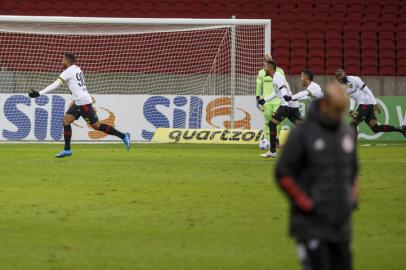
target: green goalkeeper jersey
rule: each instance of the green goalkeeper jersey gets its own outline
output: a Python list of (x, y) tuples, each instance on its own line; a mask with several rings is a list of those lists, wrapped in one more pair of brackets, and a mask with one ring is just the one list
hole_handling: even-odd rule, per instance
[[(273, 84), (273, 80), (271, 76), (267, 76), (265, 71), (266, 70), (263, 69), (259, 70), (257, 79), (256, 84), (256, 96), (265, 97), (272, 95), (274, 93)], [(278, 99), (274, 99), (272, 100), (267, 102), (267, 104), (272, 104), (276, 105), (280, 104), (280, 100)], [(278, 66), (276, 71), (284, 77), (285, 77), (284, 71), (280, 68)]]

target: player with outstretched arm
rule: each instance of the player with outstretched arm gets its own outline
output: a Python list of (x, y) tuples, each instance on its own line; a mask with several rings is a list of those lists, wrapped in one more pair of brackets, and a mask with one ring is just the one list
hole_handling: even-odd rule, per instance
[(299, 103), (296, 101), (286, 101), (284, 97), (292, 95), (289, 84), (283, 76), (276, 72), (277, 66), (275, 62), (271, 60), (265, 62), (264, 66), (264, 70), (273, 78), (273, 82), (275, 93), (265, 98), (258, 101), (258, 104), (263, 105), (268, 101), (278, 97), (281, 101), (281, 104), (274, 115), (272, 117), (268, 124), (270, 132), (270, 140), (271, 146), (269, 152), (260, 155), (265, 158), (276, 157), (276, 139), (277, 127), (286, 117), (295, 125), (304, 121), (302, 118), (299, 111)]
[[(269, 96), (274, 93), (273, 80), (271, 76), (270, 77), (262, 67), (258, 73), (256, 84), (256, 100), (257, 102), (262, 98)], [(268, 102), (264, 105), (258, 105), (258, 109), (262, 112), (264, 119), (264, 140), (270, 142), (270, 136), (268, 126), (268, 124), (271, 119), (273, 114), (276, 112), (280, 105), (280, 99), (275, 99)], [(276, 72), (285, 77), (283, 69), (277, 66)], [(265, 62), (273, 59), (271, 54), (266, 54), (264, 60)], [(277, 138), (280, 130), (278, 125), (277, 132)]]
[(294, 100), (299, 100), (307, 98), (314, 99), (318, 100), (319, 99), (323, 98), (324, 95), (321, 89), (320, 85), (314, 82), (313, 79), (314, 76), (312, 71), (310, 70), (303, 70), (300, 75), (300, 81), (302, 82), (302, 86), (306, 88), (305, 89), (291, 96), (286, 96), (283, 98), (287, 101)]
[(65, 52), (62, 63), (65, 69), (60, 75), (57, 80), (39, 92), (32, 89), (29, 93), (29, 98), (35, 98), (57, 89), (62, 85), (66, 83), (73, 97), (73, 104), (70, 106), (63, 119), (64, 139), (65, 145), (63, 151), (55, 155), (56, 158), (61, 158), (73, 155), (72, 154), (70, 143), (72, 134), (71, 124), (80, 117), (82, 116), (93, 129), (105, 132), (105, 133), (119, 137), (123, 142), (128, 151), (130, 148), (130, 133), (123, 133), (117, 130), (113, 127), (100, 122), (95, 111), (92, 106), (92, 99), (88, 92), (85, 81), (84, 75), (80, 67), (75, 64), (76, 59), (74, 54)]
[(335, 76), (337, 80), (343, 87), (347, 93), (355, 101), (354, 108), (349, 111), (349, 116), (353, 118), (350, 124), (357, 136), (358, 134), (357, 126), (362, 122), (365, 121), (374, 133), (385, 132), (397, 132), (402, 133), (406, 138), (406, 126), (399, 127), (395, 127), (390, 125), (382, 125), (378, 124), (377, 119), (375, 115), (375, 111), (380, 113), (380, 110), (376, 100), (372, 92), (368, 87), (361, 79), (360, 77), (354, 76), (347, 76), (343, 69), (339, 69), (335, 71)]

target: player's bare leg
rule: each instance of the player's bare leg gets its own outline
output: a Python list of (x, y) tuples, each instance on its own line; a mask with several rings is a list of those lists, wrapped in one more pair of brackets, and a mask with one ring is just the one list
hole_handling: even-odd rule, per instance
[(112, 126), (105, 124), (104, 124), (99, 121), (98, 121), (91, 125), (93, 129), (104, 132), (105, 133), (111, 135), (116, 136), (123, 140), (123, 142), (127, 150), (131, 149), (130, 148), (131, 143), (130, 142), (130, 134), (128, 133), (123, 133), (117, 130)]
[(270, 134), (270, 151), (269, 151), (266, 153), (260, 155), (260, 156), (265, 158), (276, 157), (276, 145), (277, 141), (276, 139), (277, 131), (277, 127), (280, 123), (279, 121), (273, 118), (272, 117), (268, 125), (269, 126)]
[(399, 132), (403, 134), (406, 138), (406, 126), (398, 127), (397, 127), (390, 125), (379, 125), (376, 119), (371, 119), (368, 123), (368, 125), (374, 133), (385, 132)]

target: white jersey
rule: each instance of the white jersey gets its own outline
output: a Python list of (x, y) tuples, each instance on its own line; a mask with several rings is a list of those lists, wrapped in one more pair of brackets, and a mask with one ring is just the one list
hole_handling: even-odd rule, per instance
[(307, 88), (302, 91), (301, 91), (294, 95), (292, 97), (293, 100), (297, 100), (304, 99), (309, 97), (312, 99), (316, 99), (316, 100), (320, 99), (324, 97), (324, 94), (321, 89), (320, 85), (312, 81)]
[(76, 105), (82, 105), (91, 104), (92, 100), (90, 95), (87, 90), (84, 75), (82, 71), (79, 66), (72, 65), (62, 72), (58, 78), (62, 83), (66, 83), (72, 95), (72, 99)]
[(343, 87), (346, 87), (346, 91), (355, 102), (355, 109), (358, 105), (363, 104), (369, 104), (376, 105), (377, 103), (375, 98), (372, 92), (360, 78), (356, 76), (347, 76), (348, 81), (346, 85)]
[(309, 96), (314, 99), (320, 99), (324, 97), (324, 93), (323, 93), (321, 88), (320, 85), (312, 81), (309, 86), (308, 86), (306, 90), (309, 92)]
[(276, 97), (278, 97), (281, 101), (281, 106), (285, 106), (293, 108), (298, 108), (300, 104), (296, 101), (290, 100), (292, 101), (287, 102), (283, 97), (284, 96), (292, 96), (292, 93), (289, 84), (283, 76), (277, 72), (275, 72), (273, 76), (273, 81), (274, 89), (275, 93), (265, 99), (265, 101), (268, 101)]

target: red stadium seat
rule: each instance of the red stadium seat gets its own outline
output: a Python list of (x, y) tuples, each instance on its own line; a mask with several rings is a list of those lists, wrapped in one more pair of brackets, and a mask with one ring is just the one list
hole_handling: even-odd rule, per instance
[(292, 52), (293, 50), (302, 49), (307, 50), (307, 41), (305, 40), (292, 40), (290, 44), (290, 45)]
[(324, 40), (308, 40), (308, 47), (311, 53), (311, 51), (318, 51), (323, 50), (324, 52), (325, 45)]
[(326, 25), (325, 28), (326, 31), (337, 31), (341, 32), (343, 28), (343, 23), (330, 23)]
[(384, 76), (394, 76), (396, 73), (396, 66), (382, 66), (382, 65), (381, 63), (380, 72), (379, 70), (379, 75)]
[(379, 32), (379, 39), (380, 41), (387, 40), (393, 41), (395, 38), (394, 32), (387, 32), (381, 31), (383, 32)]
[(373, 23), (375, 24), (380, 21), (380, 14), (376, 14), (374, 13), (370, 15), (368, 14), (367, 14), (362, 18), (362, 22), (365, 24), (366, 23)]
[(342, 53), (340, 49), (332, 49), (328, 47), (327, 47), (328, 49), (326, 51), (326, 62), (328, 58), (329, 59), (340, 58), (341, 60)]
[(308, 64), (308, 68), (316, 75), (324, 75), (325, 73), (325, 67), (324, 63), (323, 65), (312, 65)]
[(394, 22), (384, 22), (379, 25), (378, 30), (380, 32), (386, 32), (384, 31), (390, 32), (394, 32), (396, 28), (396, 23)]
[(334, 3), (333, 2), (333, 6), (332, 9), (335, 13), (336, 11), (340, 13), (341, 11), (344, 14), (346, 14), (347, 10), (348, 10), (348, 6), (347, 1), (338, 1)]
[(308, 38), (309, 42), (311, 40), (323, 40), (324, 42), (324, 33), (320, 31), (309, 30), (307, 34), (308, 34)]
[(364, 58), (364, 56), (371, 57), (377, 57), (378, 53), (378, 46), (373, 47), (375, 48), (369, 48), (361, 47), (361, 53), (363, 56)]
[(280, 7), (280, 14), (287, 14), (285, 15), (289, 14), (293, 13), (293, 12), (295, 9), (295, 4), (287, 3), (283, 3)]
[(364, 5), (366, 1), (367, 0), (351, 0), (351, 4), (360, 4)]
[(275, 55), (277, 56), (273, 56), (278, 66), (279, 66), (285, 70), (288, 71), (289, 69), (289, 57), (287, 56), (281, 56)]
[(308, 64), (311, 65), (325, 65), (325, 56), (324, 52), (320, 54), (311, 54), (309, 51), (308, 60)]
[(361, 30), (364, 31), (377, 31), (378, 26), (378, 22), (366, 22), (361, 26)]
[(283, 48), (288, 48), (290, 47), (290, 43), (289, 40), (285, 39), (275, 39), (273, 43), (273, 47), (278, 49)]
[(360, 3), (351, 3), (348, 9), (351, 13), (361, 13), (361, 15), (364, 11), (365, 6), (363, 2), (362, 4)]
[(326, 39), (327, 41), (336, 40), (341, 40), (342, 38), (342, 36), (340, 32), (338, 31), (326, 31)]
[(362, 42), (367, 41), (374, 41), (376, 42), (378, 38), (377, 32), (375, 31), (362, 31), (361, 34), (361, 40)]
[(359, 40), (360, 38), (360, 33), (357, 31), (345, 31), (343, 35), (343, 39), (346, 40)]
[(341, 60), (342, 59), (326, 59), (326, 69), (325, 74), (328, 75), (333, 75), (336, 70), (343, 67)]
[[(290, 54), (290, 52), (289, 48), (274, 48), (274, 50), (272, 52), (273, 57), (276, 59), (285, 58), (289, 58)], [(279, 61), (278, 59), (277, 61)]]
[(385, 50), (381, 49), (379, 52), (379, 57), (380, 61), (383, 60), (390, 60), (394, 62), (395, 62), (396, 58), (396, 52), (391, 50)]
[(293, 40), (306, 40), (307, 38), (306, 32), (303, 31), (293, 30), (291, 31), (290, 32), (290, 39)]
[(348, 23), (344, 25), (343, 29), (344, 33), (351, 31), (352, 32), (360, 32), (361, 28), (361, 23), (359, 22), (356, 23), (352, 22), (346, 22)]
[(344, 60), (344, 66), (356, 66), (360, 67), (360, 61), (361, 61), (359, 57), (345, 57)]
[(383, 16), (387, 16), (391, 15), (396, 16), (399, 8), (399, 5), (397, 4), (389, 4), (385, 3), (382, 8), (381, 13)]
[(379, 42), (379, 46), (381, 50), (393, 50), (394, 52), (395, 48), (395, 44), (393, 40), (380, 40)]
[(397, 71), (397, 75), (400, 76), (406, 76), (406, 65), (404, 66), (398, 66)]
[(376, 66), (377, 68), (378, 64), (378, 58), (376, 57), (362, 57), (361, 60), (363, 67), (364, 65), (367, 66)]
[(277, 40), (282, 39), (289, 40), (289, 33), (285, 32), (287, 31), (274, 30), (272, 31), (271, 32), (271, 36), (272, 40)]
[(328, 51), (340, 51), (341, 54), (342, 46), (341, 40), (331, 40), (327, 39), (326, 42), (326, 47)]
[(359, 40), (350, 40), (344, 39), (344, 43), (343, 45), (344, 51), (353, 49), (358, 50), (360, 49), (360, 44)]
[(406, 40), (398, 40), (396, 44), (396, 47), (398, 51), (401, 50), (406, 50)]
[(303, 70), (307, 68), (307, 66), (299, 65), (301, 66), (297, 65), (292, 65), (292, 63), (289, 70), (289, 74), (294, 75), (300, 75), (300, 74)]
[(308, 14), (313, 11), (313, 3), (307, 3), (300, 1), (298, 1), (298, 5), (295, 11), (296, 11), (297, 14)]
[(345, 65), (345, 69), (348, 74), (360, 74), (361, 70), (360, 65)]
[(319, 3), (319, 1), (318, 1), (313, 10), (314, 15), (315, 14), (324, 13), (329, 13), (331, 9), (331, 7), (330, 3)]
[[(373, 16), (374, 18), (379, 19), (381, 11), (381, 4), (372, 4), (368, 3), (366, 6), (366, 8), (364, 10), (365, 18), (370, 17), (368, 16)], [(377, 14), (377, 18), (376, 16)]]
[(360, 50), (356, 49), (346, 49), (348, 50), (344, 50), (344, 62), (345, 60), (345, 59), (350, 58), (360, 58)]
[(362, 64), (361, 69), (361, 75), (367, 75), (374, 76), (378, 75), (378, 67), (377, 63), (376, 65), (366, 65)]

